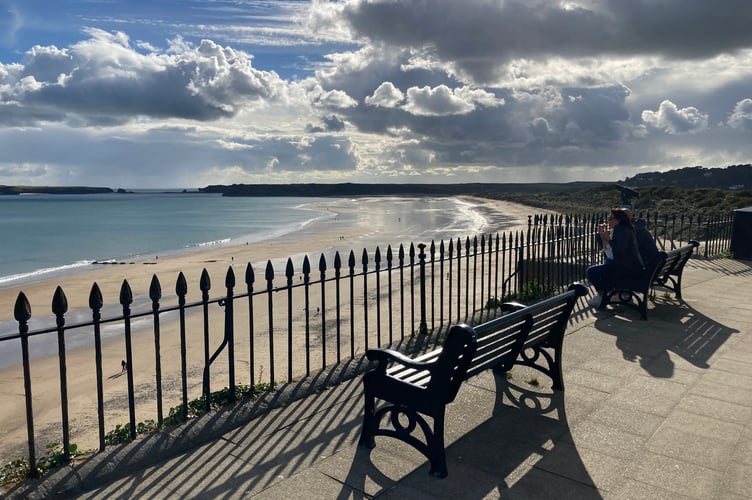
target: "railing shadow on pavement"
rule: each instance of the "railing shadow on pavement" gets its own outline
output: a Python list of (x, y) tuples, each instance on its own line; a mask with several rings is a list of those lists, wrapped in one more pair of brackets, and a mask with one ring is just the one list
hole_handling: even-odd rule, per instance
[[(176, 493), (172, 488), (174, 476), (185, 475), (184, 483), (196, 485), (195, 493), (212, 496), (222, 495), (232, 491), (260, 491), (301, 463), (319, 459), (323, 448), (328, 448), (359, 430), (360, 421), (344, 422), (337, 415), (349, 415), (353, 413), (342, 405), (361, 406), (363, 398), (350, 396), (360, 388), (360, 375), (368, 368), (368, 361), (362, 356), (298, 381), (282, 385), (257, 400), (221, 409), (202, 416), (175, 428), (149, 434), (133, 442), (108, 449), (83, 463), (65, 466), (50, 476), (40, 480), (28, 479), (9, 492), (10, 497), (77, 495), (93, 492), (95, 496), (105, 493), (109, 497), (129, 497), (137, 490), (139, 496)], [(288, 430), (307, 418), (313, 420), (303, 428), (294, 430), (296, 438), (292, 439), (279, 430)], [(307, 397), (315, 394), (325, 395), (314, 400)], [(157, 472), (148, 468), (160, 464)], [(270, 412), (276, 408), (281, 408), (280, 412)]]
[(691, 260), (687, 263), (688, 267), (707, 270), (727, 275), (748, 276), (752, 276), (752, 260), (724, 259), (689, 259)]
[(707, 369), (713, 357), (718, 351), (738, 330), (726, 326), (701, 313), (686, 303), (675, 299), (658, 296), (655, 301), (655, 306), (648, 323), (633, 318), (630, 310), (622, 316), (618, 312), (600, 313), (594, 325), (597, 330), (616, 338), (616, 347), (620, 349), (625, 360), (636, 363), (651, 376), (659, 378), (672, 378), (678, 363), (684, 364), (684, 368), (693, 368)]

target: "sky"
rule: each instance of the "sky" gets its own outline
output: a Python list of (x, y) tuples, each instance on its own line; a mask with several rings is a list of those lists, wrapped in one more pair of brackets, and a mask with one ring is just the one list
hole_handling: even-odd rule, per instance
[(693, 166), (720, 167), (752, 161), (752, 0), (346, 0), (342, 1), (252, 0), (0, 0), (0, 185), (78, 185), (120, 188), (194, 188), (214, 184), (255, 183), (420, 183), (617, 181), (636, 174)]

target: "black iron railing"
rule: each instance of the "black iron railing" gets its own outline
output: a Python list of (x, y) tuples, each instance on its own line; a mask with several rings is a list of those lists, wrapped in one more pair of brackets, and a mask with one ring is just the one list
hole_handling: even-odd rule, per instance
[[(71, 441), (71, 422), (91, 416), (91, 409), (78, 405), (75, 416), (70, 414), (66, 338), (74, 332), (92, 336), (99, 450), (105, 447), (106, 424), (119, 417), (108, 415), (107, 410), (122, 394), (104, 387), (103, 353), (123, 353), (127, 367), (127, 415), (130, 438), (136, 435), (137, 419), (156, 419), (158, 426), (164, 422), (165, 405), (176, 404), (184, 420), (188, 415), (189, 399), (203, 398), (204, 410), (209, 410), (213, 385), (227, 385), (230, 402), (234, 401), (237, 385), (290, 381), (363, 354), (368, 348), (403, 341), (407, 336), (441, 331), (454, 322), (476, 323), (498, 314), (498, 308), (505, 299), (533, 300), (557, 293), (572, 282), (585, 279), (585, 268), (601, 260), (596, 228), (605, 218), (604, 214), (530, 216), (527, 230), (475, 236), (462, 239), (399, 246), (396, 252), (389, 246), (370, 253), (364, 249), (358, 258), (353, 250), (345, 258), (339, 253), (328, 259), (322, 254), (314, 271), (307, 255), (298, 271), (290, 258), (281, 271), (268, 261), (262, 273), (247, 263), (241, 284), (237, 282), (234, 267), (228, 267), (221, 290), (215, 293), (209, 274), (205, 269), (198, 280), (199, 293), (189, 290), (187, 278), (180, 272), (170, 297), (163, 297), (161, 282), (154, 274), (147, 295), (150, 306), (132, 312), (134, 296), (128, 281), (121, 283), (118, 313), (103, 317), (104, 299), (97, 283), (92, 284), (89, 297), (90, 320), (69, 324), (65, 320), (70, 314), (64, 290), (58, 286), (51, 301), (55, 325), (30, 331), (31, 307), (23, 292), (18, 295), (14, 311), (18, 332), (0, 338), (0, 344), (19, 343), (24, 385), (24, 396), (30, 469), (34, 473), (39, 440), (36, 434), (32, 374), (36, 364), (29, 352), (29, 340), (56, 335), (60, 385), (59, 424), (45, 425), (45, 437), (62, 434), (63, 452), (67, 456)], [(670, 217), (638, 214), (646, 219), (661, 248), (673, 248), (691, 239), (703, 242), (697, 255), (708, 258), (728, 251), (732, 218)], [(154, 362), (142, 357), (134, 358), (135, 344), (153, 349)], [(166, 339), (177, 345), (168, 352), (161, 350)], [(102, 330), (105, 326), (117, 333), (104, 340)]]

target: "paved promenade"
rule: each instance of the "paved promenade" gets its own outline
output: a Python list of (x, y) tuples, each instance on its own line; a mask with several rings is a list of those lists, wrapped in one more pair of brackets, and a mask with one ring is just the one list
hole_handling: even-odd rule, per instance
[[(565, 339), (564, 367), (565, 393), (553, 393), (546, 378), (516, 367), (508, 381), (485, 373), (465, 384), (448, 410), (446, 435), (449, 476), (442, 480), (429, 476), (427, 461), (409, 446), (390, 438), (376, 437), (377, 448), (369, 451), (357, 447), (363, 405), (360, 377), (346, 378), (361, 367), (351, 366), (316, 381), (326, 388), (270, 411), (235, 429), (222, 432), (255, 410), (246, 408), (209, 416), (170, 435), (162, 434), (107, 452), (81, 466), (64, 469), (31, 489), (16, 490), (13, 494), (33, 497), (58, 496), (85, 498), (168, 498), (347, 499), (351, 498), (470, 499), (508, 498), (513, 499), (732, 499), (752, 498), (752, 261), (691, 261), (684, 272), (684, 303), (668, 298), (660, 291), (644, 322), (633, 309), (612, 309), (600, 313), (586, 307), (585, 299), (576, 310)], [(146, 468), (137, 468), (146, 459), (156, 463)], [(340, 376), (346, 380), (331, 388)]]

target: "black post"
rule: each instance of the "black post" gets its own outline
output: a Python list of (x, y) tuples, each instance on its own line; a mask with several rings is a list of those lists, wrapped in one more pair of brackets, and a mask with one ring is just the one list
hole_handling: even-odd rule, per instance
[(186, 297), (188, 291), (187, 282), (183, 273), (180, 271), (176, 283), (176, 295), (178, 296), (179, 318), (180, 340), (181, 370), (181, 382), (182, 398), (181, 415), (183, 420), (186, 421), (188, 417), (187, 375), (187, 364), (186, 357), (187, 353), (186, 340), (186, 326), (185, 319)]
[(209, 344), (210, 340), (209, 319), (209, 292), (211, 288), (211, 280), (206, 267), (202, 272), (199, 285), (202, 295), (203, 325), (204, 359), (203, 390), (202, 390), (204, 401), (204, 411), (209, 412), (211, 408), (211, 384), (210, 361), (210, 349)]
[(230, 403), (236, 403), (235, 363), (234, 356), (234, 309), (233, 305), (234, 299), (234, 288), (236, 284), (235, 274), (231, 265), (227, 272), (225, 282), (226, 290), (225, 321), (225, 339), (228, 345), (228, 355), (229, 399)]
[(319, 262), (321, 294), (321, 331), (322, 353), (322, 371), (327, 367), (326, 360), (326, 292), (326, 270), (327, 268), (324, 254), (322, 252)]
[(380, 273), (381, 253), (379, 248), (377, 245), (375, 252), (374, 260), (375, 266), (375, 274), (376, 284), (375, 288), (376, 296), (376, 323), (377, 345), (378, 348), (382, 347), (381, 334), (381, 300), (380, 293), (381, 289), (380, 280)]
[(275, 383), (274, 356), (274, 337), (273, 314), (273, 290), (274, 270), (271, 260), (268, 260), (265, 271), (265, 279), (267, 283), (266, 292), (267, 296), (269, 337), (270, 383), (273, 387)]
[(150, 284), (149, 293), (152, 304), (152, 311), (154, 326), (155, 358), (156, 393), (157, 403), (157, 422), (160, 428), (163, 422), (162, 391), (161, 356), (160, 320), (159, 313), (160, 306), (159, 302), (161, 298), (161, 285), (155, 273)]
[(334, 258), (335, 275), (336, 305), (336, 319), (337, 359), (337, 363), (341, 363), (341, 323), (340, 296), (341, 259), (339, 252), (337, 251)]
[(133, 301), (132, 291), (128, 282), (124, 279), (120, 293), (120, 303), (123, 309), (124, 332), (125, 340), (127, 371), (126, 370), (128, 391), (130, 434), (131, 441), (136, 438), (136, 425), (135, 406), (134, 385), (133, 374), (134, 368), (133, 364), (132, 347), (131, 314), (130, 306)]
[(24, 293), (20, 292), (17, 298), (14, 309), (14, 318), (19, 324), (19, 332), (21, 341), (24, 379), (24, 388), (26, 409), (27, 431), (29, 454), (29, 477), (37, 477), (37, 471), (35, 453), (35, 446), (33, 416), (31, 381), (28, 339), (28, 332), (29, 330), (28, 321), (31, 317), (31, 308), (28, 300)]
[(70, 459), (70, 446), (67, 385), (67, 377), (66, 352), (64, 334), (65, 330), (65, 320), (64, 316), (68, 308), (67, 299), (61, 287), (59, 285), (55, 292), (52, 303), (52, 310), (56, 317), (56, 321), (58, 338), (60, 380), (61, 402), (62, 427), (63, 435), (63, 457), (67, 463)]
[(255, 276), (250, 262), (246, 265), (245, 281), (247, 286), (247, 290), (249, 313), (249, 361), (250, 385), (252, 389), (255, 385), (255, 376), (254, 355), (255, 357), (254, 340), (255, 330), (254, 326), (253, 287)]
[(102, 376), (103, 369), (102, 366), (101, 324), (101, 309), (103, 306), (103, 300), (101, 291), (95, 282), (91, 289), (89, 299), (89, 305), (92, 311), (95, 345), (95, 357), (97, 388), (97, 406), (98, 420), (99, 442), (99, 452), (103, 451), (105, 447), (105, 432), (104, 409), (103, 383)]
[[(309, 293), (311, 266), (307, 255), (305, 255), (303, 262), (304, 301), (305, 321), (305, 348), (306, 370), (306, 376), (309, 376), (311, 372), (310, 367), (311, 348), (310, 343), (310, 300)], [(290, 297), (289, 302), (292, 303), (292, 289), (292, 274), (293, 266), (292, 261), (288, 258), (288, 282)], [(290, 345), (290, 372), (287, 380), (292, 380), (292, 320), (290, 317), (290, 335), (289, 339)], [(290, 308), (290, 315), (292, 314)]]
[(368, 287), (367, 283), (368, 255), (367, 250), (364, 248), (362, 253), (361, 260), (363, 268), (363, 300), (364, 322), (364, 345), (366, 352), (369, 348), (368, 329)]
[(420, 319), (419, 334), (428, 334), (426, 318), (426, 292), (425, 259), (426, 255), (425, 253), (426, 243), (418, 243), (419, 253), (419, 268), (420, 290)]

